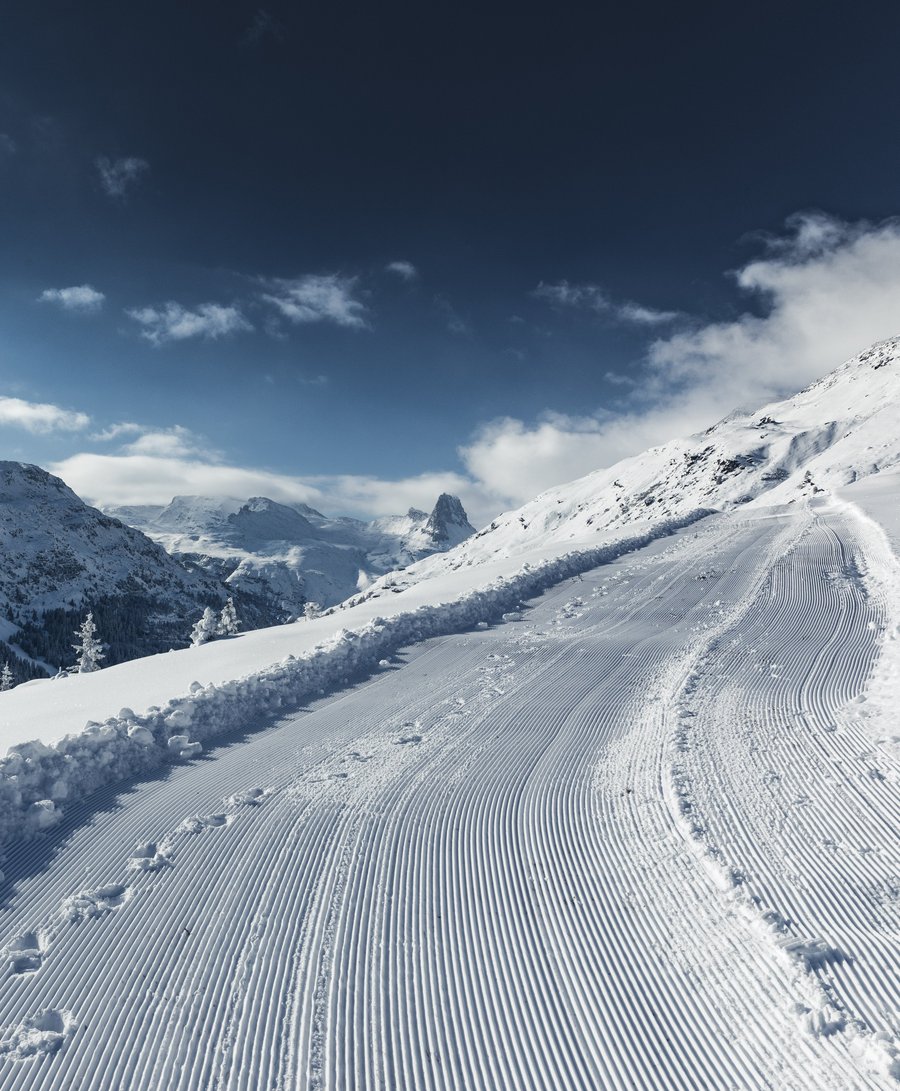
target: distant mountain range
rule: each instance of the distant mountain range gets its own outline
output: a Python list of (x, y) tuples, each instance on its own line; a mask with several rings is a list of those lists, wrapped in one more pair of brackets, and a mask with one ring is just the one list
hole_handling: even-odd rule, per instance
[(35, 465), (0, 461), (0, 545), (4, 562), (0, 569), (0, 663), (9, 662), (16, 682), (51, 674), (74, 662), (73, 634), (88, 610), (93, 611), (108, 665), (186, 645), (193, 624), (207, 605), (218, 609), (232, 596), (244, 630), (281, 623), (298, 615), (309, 600), (330, 606), (387, 572), (458, 544), (474, 532), (458, 499), (443, 494), (430, 514), (412, 509), (406, 515), (367, 522), (346, 518), (330, 519), (306, 505), (286, 505), (264, 498), (228, 501), (199, 497), (176, 497), (168, 506), (118, 508), (104, 513), (85, 504), (64, 482)]
[(297, 615), (309, 600), (324, 606), (334, 605), (385, 573), (456, 546), (474, 533), (459, 499), (442, 493), (430, 514), (413, 508), (402, 516), (387, 516), (368, 522), (345, 517), (331, 518), (303, 503), (285, 504), (263, 497), (231, 500), (192, 496), (176, 496), (168, 506), (109, 507), (106, 512), (146, 534), (174, 557), (203, 568), (232, 590), (267, 596), (286, 618)]

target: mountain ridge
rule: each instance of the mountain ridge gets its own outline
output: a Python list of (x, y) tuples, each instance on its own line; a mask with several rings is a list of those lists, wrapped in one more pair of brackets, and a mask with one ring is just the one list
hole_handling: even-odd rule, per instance
[(299, 614), (308, 600), (331, 607), (385, 573), (410, 564), (432, 553), (451, 548), (475, 532), (459, 499), (442, 493), (430, 514), (411, 507), (405, 515), (380, 517), (368, 522), (348, 517), (331, 518), (303, 503), (282, 503), (263, 496), (245, 499), (178, 495), (164, 508), (107, 508), (108, 513), (130, 518), (133, 525), (177, 557), (187, 559), (216, 574), (230, 586), (272, 594), (287, 617)]

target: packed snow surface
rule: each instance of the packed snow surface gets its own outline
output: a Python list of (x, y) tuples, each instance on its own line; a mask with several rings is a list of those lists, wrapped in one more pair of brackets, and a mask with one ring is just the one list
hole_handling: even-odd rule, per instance
[(0, 713), (17, 740), (0, 769), (0, 824), (6, 849), (0, 907), (0, 1088), (25, 1089), (469, 1089), (881, 1089), (900, 1083), (900, 841), (898, 492), (897, 343), (874, 349), (797, 398), (547, 494), (446, 554), (388, 576), (330, 615), (61, 681), (30, 684), (0, 696)]
[[(552, 587), (493, 626), (420, 642), (357, 684), (273, 716), (245, 715), (239, 732), (174, 757), (166, 772), (74, 802), (39, 836), (9, 846), (1, 923), (8, 968), (0, 987), (0, 1084), (5, 1088), (562, 1088), (879, 1088), (898, 1074), (896, 946), (900, 865), (898, 766), (871, 739), (852, 708), (876, 663), (888, 603), (863, 577), (873, 532), (847, 503), (817, 503), (713, 517)], [(188, 749), (194, 726), (187, 716), (171, 741)]]

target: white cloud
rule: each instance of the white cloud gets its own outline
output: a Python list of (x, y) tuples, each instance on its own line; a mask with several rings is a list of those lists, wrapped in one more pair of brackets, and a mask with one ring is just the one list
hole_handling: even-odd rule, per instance
[(125, 421), (113, 424), (89, 437), (94, 442), (106, 443), (131, 437), (119, 446), (115, 455), (106, 457), (146, 456), (164, 458), (195, 458), (218, 464), (223, 456), (211, 446), (205, 438), (180, 425), (165, 427), (148, 426), (132, 421)]
[(711, 384), (724, 410), (736, 404), (750, 407), (772, 396), (800, 388), (874, 342), (900, 332), (900, 223), (894, 220), (878, 225), (850, 224), (816, 213), (791, 217), (785, 236), (767, 240), (766, 255), (747, 264), (734, 274), (739, 290), (761, 302), (764, 314), (746, 313), (733, 321), (709, 323), (654, 342), (648, 357), (659, 384), (688, 384), (698, 389)]
[(170, 301), (160, 308), (148, 307), (127, 310), (126, 314), (141, 326), (141, 336), (157, 346), (173, 341), (178, 341), (196, 337), (213, 340), (238, 332), (247, 331), (253, 328), (237, 307), (209, 303), (201, 304), (194, 310), (188, 310), (178, 303)]
[(38, 302), (53, 302), (68, 311), (86, 313), (95, 313), (100, 310), (106, 297), (104, 293), (95, 289), (89, 285), (84, 285), (61, 288), (53, 288), (44, 290), (38, 298)]
[(534, 297), (544, 300), (555, 306), (587, 309), (606, 316), (615, 321), (638, 325), (658, 325), (672, 322), (681, 317), (680, 312), (660, 310), (630, 301), (622, 303), (613, 301), (603, 289), (593, 284), (572, 284), (564, 280), (554, 284), (540, 283), (532, 293)]
[(266, 290), (261, 296), (262, 300), (276, 308), (280, 315), (295, 324), (305, 324), (318, 322), (329, 322), (343, 327), (363, 328), (367, 326), (367, 308), (354, 294), (358, 278), (329, 274), (325, 275), (308, 275), (293, 279), (282, 279), (276, 278), (263, 281)]
[(752, 233), (747, 236), (748, 240), (759, 239), (769, 253), (783, 255), (794, 261), (818, 256), (839, 246), (869, 229), (869, 225), (863, 223), (851, 225), (816, 209), (790, 215), (786, 221), (786, 232), (779, 235), (763, 232)]
[(186, 428), (177, 425), (164, 429), (142, 429), (137, 438), (122, 447), (122, 453), (126, 456), (147, 456), (165, 458), (180, 458), (191, 457), (213, 462), (219, 462), (221, 456), (210, 448), (207, 443)]
[(149, 163), (144, 159), (137, 157), (128, 157), (113, 159), (106, 156), (100, 156), (95, 161), (101, 184), (105, 192), (111, 197), (119, 199), (124, 197), (128, 189), (139, 180), (144, 173), (149, 170)]
[(0, 397), (0, 426), (7, 425), (20, 427), (34, 434), (40, 434), (56, 431), (76, 431), (86, 428), (91, 420), (86, 414), (64, 409), (52, 404), (29, 402), (15, 397)]
[(408, 282), (415, 281), (418, 277), (418, 271), (415, 265), (407, 261), (394, 261), (389, 263), (385, 267), (386, 271), (396, 274), (402, 279)]
[[(633, 388), (626, 411), (613, 415), (602, 411), (579, 419), (550, 413), (531, 423), (505, 418), (486, 426), (459, 452), (469, 472), (488, 494), (508, 503), (523, 502), (547, 487), (570, 480), (651, 446), (706, 427), (737, 407), (753, 410), (766, 402), (800, 389), (873, 343), (900, 333), (900, 221), (849, 224), (816, 212), (792, 216), (782, 236), (762, 236), (764, 254), (733, 273), (738, 290), (762, 304), (762, 314), (748, 312), (733, 321), (698, 324), (651, 343), (647, 355), (647, 375)], [(536, 294), (558, 304), (605, 310), (612, 305), (598, 287), (564, 283), (541, 286)]]

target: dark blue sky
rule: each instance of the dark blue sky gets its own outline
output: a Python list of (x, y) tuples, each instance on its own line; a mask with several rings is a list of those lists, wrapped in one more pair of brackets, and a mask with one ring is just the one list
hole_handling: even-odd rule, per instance
[[(90, 414), (95, 432), (122, 420), (153, 429), (188, 428), (231, 464), (296, 475), (371, 474), (387, 480), (433, 471), (463, 472), (455, 449), (495, 417), (519, 417), (528, 428), (546, 411), (575, 416), (615, 413), (641, 399), (622, 377), (645, 382), (647, 343), (685, 323), (729, 320), (754, 307), (723, 273), (748, 262), (759, 248), (748, 232), (782, 232), (788, 216), (813, 207), (848, 221), (880, 221), (900, 211), (900, 66), (896, 63), (900, 10), (892, 4), (484, 5), (474, 6), (242, 3), (37, 3), (6, 6), (0, 39), (0, 394)], [(9, 455), (48, 462), (99, 447), (84, 429), (24, 431), (13, 423), (1, 431)], [(85, 285), (106, 298), (44, 297), (45, 292)]]

